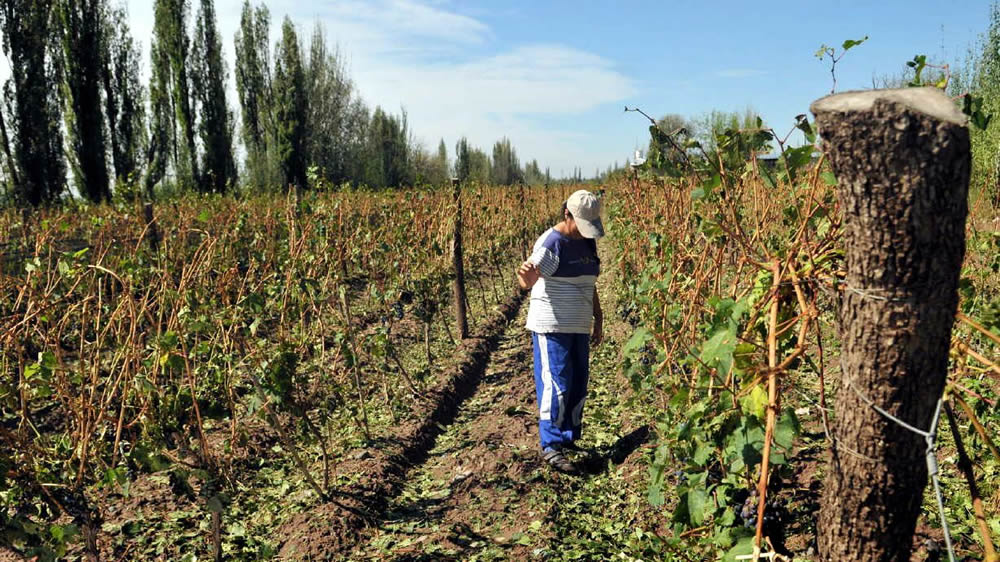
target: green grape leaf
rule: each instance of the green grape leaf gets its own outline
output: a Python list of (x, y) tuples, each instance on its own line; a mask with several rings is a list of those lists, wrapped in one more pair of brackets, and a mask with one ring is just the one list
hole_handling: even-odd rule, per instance
[(869, 38), (867, 35), (862, 38), (858, 40), (845, 40), (842, 45), (842, 50), (846, 51), (865, 42)]
[(776, 423), (774, 431), (774, 440), (775, 444), (784, 449), (789, 449), (800, 432), (800, 424), (793, 410), (786, 408), (781, 417)]
[(687, 503), (689, 518), (692, 525), (700, 525), (704, 522), (705, 509), (708, 504), (709, 494), (705, 489), (699, 488), (690, 489), (687, 495)]

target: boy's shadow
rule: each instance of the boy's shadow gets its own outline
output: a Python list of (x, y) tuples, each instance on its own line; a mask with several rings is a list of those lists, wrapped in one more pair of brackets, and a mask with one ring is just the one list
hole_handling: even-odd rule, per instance
[(636, 450), (642, 445), (649, 441), (651, 432), (649, 426), (642, 426), (620, 438), (608, 448), (596, 449), (589, 451), (577, 462), (577, 467), (583, 475), (596, 475), (609, 470), (609, 461), (615, 465), (621, 464)]

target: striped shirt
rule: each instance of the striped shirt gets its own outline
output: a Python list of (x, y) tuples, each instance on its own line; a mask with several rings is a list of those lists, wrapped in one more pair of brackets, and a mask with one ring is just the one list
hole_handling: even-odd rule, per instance
[(529, 308), (526, 325), (526, 329), (540, 333), (590, 333), (592, 328), (593, 304), (596, 279), (599, 274), (600, 266), (595, 239), (573, 239), (550, 227), (535, 243), (533, 252), (528, 260), (537, 266), (541, 275), (531, 291)]

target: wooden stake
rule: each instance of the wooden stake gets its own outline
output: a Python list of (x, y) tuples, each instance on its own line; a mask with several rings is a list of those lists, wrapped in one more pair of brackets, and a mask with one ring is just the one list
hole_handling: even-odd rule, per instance
[(466, 294), (462, 242), (462, 212), (461, 189), (458, 179), (452, 178), (454, 200), (456, 207), (456, 214), (454, 223), (453, 244), (453, 268), (455, 273), (454, 290), (454, 301), (456, 320), (460, 338), (464, 340), (469, 337), (469, 333), (467, 321)]
[(781, 271), (780, 262), (776, 260), (773, 266), (772, 299), (769, 316), (768, 347), (768, 364), (769, 368), (767, 377), (768, 387), (768, 401), (764, 447), (762, 456), (760, 478), (758, 484), (758, 501), (757, 522), (754, 542), (755, 552), (759, 552), (761, 544), (765, 508), (771, 444), (778, 407), (777, 374), (779, 370), (775, 368), (777, 364), (777, 318), (779, 310), (779, 303), (780, 277)]

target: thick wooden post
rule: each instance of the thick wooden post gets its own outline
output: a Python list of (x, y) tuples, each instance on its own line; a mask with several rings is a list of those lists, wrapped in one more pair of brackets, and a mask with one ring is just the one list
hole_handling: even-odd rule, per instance
[(934, 88), (852, 92), (824, 97), (811, 105), (838, 184), (838, 196), (842, 210), (847, 272), (839, 312), (842, 382), (836, 401), (831, 465), (824, 485), (818, 524), (818, 545), (822, 561), (872, 561), (909, 560), (913, 535), (928, 474), (925, 439), (877, 412), (871, 403), (920, 430), (928, 431), (945, 384), (951, 332), (958, 301), (957, 287), (965, 250), (965, 228), (970, 162), (969, 136), (964, 117), (944, 93)]
[(27, 207), (22, 207), (21, 212), (21, 224), (22, 238), (24, 245), (24, 252), (27, 254), (33, 252), (34, 250), (33, 246), (34, 242), (31, 238), (32, 233), (30, 224), (31, 216), (31, 210)]
[(528, 241), (527, 226), (529, 221), (528, 216), (529, 209), (524, 182), (519, 182), (519, 197), (522, 214), (519, 237), (520, 241), (522, 254), (527, 255), (529, 250), (528, 245)]
[(452, 179), (454, 200), (456, 207), (456, 212), (454, 224), (453, 245), (453, 265), (455, 274), (454, 287), (454, 305), (458, 330), (461, 339), (469, 338), (469, 333), (467, 321), (466, 295), (462, 243), (462, 206), (460, 181), (456, 178)]
[(147, 232), (146, 234), (149, 246), (151, 251), (157, 252), (160, 244), (160, 234), (157, 223), (155, 221), (152, 203), (146, 203), (144, 206), (144, 218), (147, 228)]

